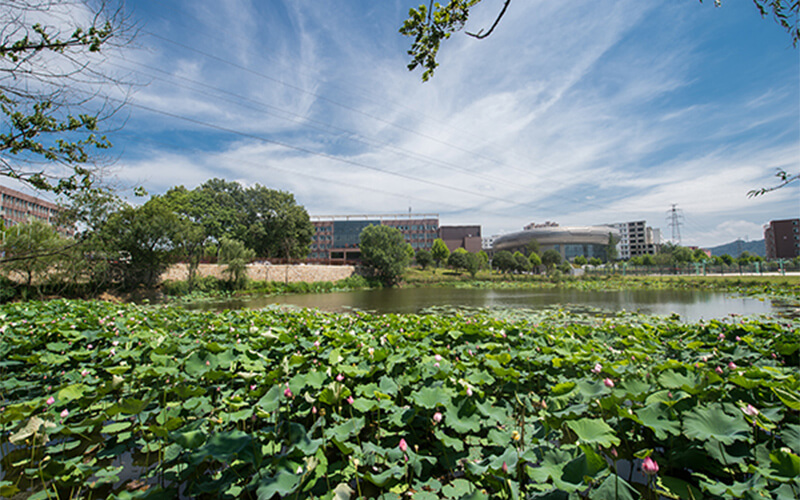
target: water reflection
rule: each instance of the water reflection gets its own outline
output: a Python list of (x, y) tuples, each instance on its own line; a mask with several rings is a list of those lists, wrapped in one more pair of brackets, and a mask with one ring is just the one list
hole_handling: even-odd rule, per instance
[(188, 308), (213, 310), (251, 308), (261, 308), (271, 305), (288, 305), (339, 312), (355, 309), (373, 311), (379, 313), (415, 313), (432, 306), (501, 307), (511, 307), (533, 309), (564, 305), (572, 305), (595, 308), (611, 311), (637, 311), (647, 314), (666, 315), (677, 314), (686, 321), (696, 321), (702, 319), (722, 318), (731, 314), (747, 315), (766, 314), (778, 314), (783, 306), (779, 303), (750, 297), (733, 296), (727, 293), (685, 290), (653, 290), (587, 291), (568, 289), (511, 289), (406, 288), (266, 297), (249, 297), (192, 305)]

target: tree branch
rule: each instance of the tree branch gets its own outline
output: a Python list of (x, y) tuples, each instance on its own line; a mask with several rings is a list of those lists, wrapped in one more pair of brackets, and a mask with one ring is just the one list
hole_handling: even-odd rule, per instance
[(503, 7), (490, 28), (487, 33), (483, 33), (483, 28), (476, 33), (466, 32), (466, 34), (477, 39), (483, 39), (491, 35), (493, 31), (499, 23), (506, 11), (512, 0), (505, 0)]

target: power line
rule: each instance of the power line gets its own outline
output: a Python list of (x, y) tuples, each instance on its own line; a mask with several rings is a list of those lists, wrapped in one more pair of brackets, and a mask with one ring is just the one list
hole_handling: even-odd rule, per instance
[(672, 231), (672, 238), (673, 243), (676, 242), (679, 246), (681, 243), (680, 226), (682, 223), (683, 218), (682, 211), (678, 209), (676, 204), (672, 204), (671, 208), (668, 212), (667, 221), (668, 219), (668, 224)]

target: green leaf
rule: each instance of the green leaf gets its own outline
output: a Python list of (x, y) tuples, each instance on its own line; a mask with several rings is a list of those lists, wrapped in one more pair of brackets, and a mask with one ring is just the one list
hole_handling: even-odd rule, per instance
[(451, 396), (450, 392), (440, 387), (423, 387), (423, 388), (413, 393), (410, 398), (412, 401), (418, 405), (428, 409), (433, 409), (439, 406), (450, 406)]
[(800, 425), (794, 424), (786, 424), (786, 426), (780, 434), (780, 436), (784, 443), (796, 454), (800, 455)]
[(265, 395), (260, 398), (257, 404), (259, 408), (268, 413), (271, 413), (277, 410), (280, 406), (280, 399), (283, 389), (278, 385), (273, 385)]
[(785, 405), (794, 410), (800, 410), (800, 394), (796, 391), (791, 390), (785, 387), (771, 387), (771, 389), (775, 394)]
[(613, 429), (601, 419), (595, 419), (584, 418), (577, 420), (565, 422), (565, 425), (574, 431), (581, 443), (586, 444), (596, 444), (602, 447), (618, 446), (620, 443), (620, 439), (616, 437)]
[(732, 416), (724, 412), (720, 404), (715, 404), (708, 407), (699, 407), (685, 413), (684, 424), (686, 437), (702, 441), (712, 439), (725, 444), (731, 444), (736, 441), (748, 440), (750, 428), (742, 416)]
[(300, 485), (303, 476), (285, 470), (281, 470), (273, 476), (264, 478), (259, 485), (256, 493), (259, 500), (268, 500), (277, 495), (281, 498), (285, 498), (292, 494)]
[(667, 439), (667, 434), (671, 434), (676, 436), (680, 434), (680, 422), (669, 420), (669, 413), (665, 407), (660, 403), (655, 403), (638, 410), (635, 413), (643, 425), (653, 430), (657, 439), (662, 440)]
[(589, 498), (593, 500), (606, 500), (610, 499), (621, 500), (637, 500), (641, 498), (639, 492), (624, 479), (615, 474), (611, 474), (601, 483), (599, 487), (593, 489), (590, 493)]

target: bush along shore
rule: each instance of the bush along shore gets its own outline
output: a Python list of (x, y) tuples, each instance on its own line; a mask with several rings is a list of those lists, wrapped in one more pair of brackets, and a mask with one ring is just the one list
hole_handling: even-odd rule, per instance
[(793, 320), (731, 318), (692, 324), (636, 315), (613, 318), (580, 317), (556, 311), (502, 319), (483, 312), (406, 315), (329, 314), (316, 311), (278, 310), (194, 313), (173, 306), (151, 307), (94, 302), (53, 301), (10, 304), (0, 307), (0, 415), (2, 470), (0, 496), (28, 493), (31, 498), (402, 498), (744, 498), (756, 492), (772, 498), (800, 497), (800, 322)]

